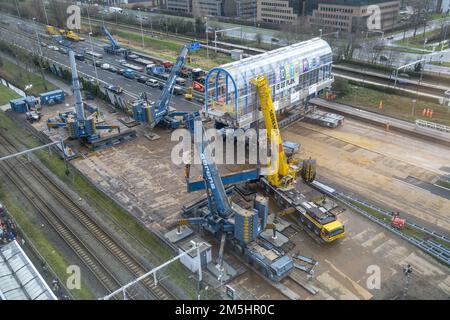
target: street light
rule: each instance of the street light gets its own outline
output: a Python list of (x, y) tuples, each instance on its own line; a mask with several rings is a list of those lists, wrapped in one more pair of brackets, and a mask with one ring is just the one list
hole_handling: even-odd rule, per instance
[(46, 8), (43, 0), (42, 1), (41, 0), (44, 11), (45, 16), (47, 25), (49, 25), (49, 24)]
[(208, 41), (208, 31), (207, 18), (206, 16), (204, 17), (205, 23), (205, 27), (206, 43), (207, 57), (209, 60), (209, 56)]
[[(96, 56), (92, 55), (94, 66), (94, 68), (96, 79), (97, 86), (99, 83), (98, 74), (97, 69), (95, 57)], [(92, 53), (94, 53), (94, 49), (91, 37), (92, 36), (92, 32), (89, 32), (88, 37), (89, 35), (89, 41), (91, 45), (91, 49)]]
[(140, 13), (139, 12), (139, 17), (141, 29), (142, 46), (143, 49), (144, 47), (144, 35), (143, 30), (142, 19), (141, 10), (139, 7), (138, 10)]

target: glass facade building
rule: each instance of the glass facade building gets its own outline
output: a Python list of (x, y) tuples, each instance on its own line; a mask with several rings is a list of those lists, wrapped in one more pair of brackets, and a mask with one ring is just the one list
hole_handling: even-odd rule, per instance
[(251, 80), (262, 74), (267, 76), (272, 90), (272, 97), (275, 108), (278, 113), (300, 106), (304, 106), (308, 99), (315, 96), (325, 88), (330, 86), (333, 80), (331, 73), (332, 55), (331, 49), (327, 42), (318, 38), (309, 40), (230, 63), (211, 69), (205, 79), (205, 103), (203, 113), (206, 118), (212, 119), (219, 123), (236, 128), (248, 128), (262, 117), (258, 107), (255, 87), (251, 84)]

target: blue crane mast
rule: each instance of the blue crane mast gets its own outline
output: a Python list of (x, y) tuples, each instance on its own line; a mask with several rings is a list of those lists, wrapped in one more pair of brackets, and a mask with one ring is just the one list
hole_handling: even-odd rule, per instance
[(130, 53), (130, 49), (124, 48), (122, 48), (119, 44), (114, 38), (106, 27), (107, 26), (102, 26), (101, 29), (102, 31), (109, 40), (110, 41), (110, 45), (108, 45), (104, 46), (104, 51), (107, 53), (126, 56)]
[(190, 123), (192, 128), (193, 120), (199, 115), (197, 113), (170, 111), (169, 109), (169, 105), (173, 92), (178, 74), (181, 70), (189, 53), (200, 49), (200, 43), (194, 42), (185, 45), (172, 68), (169, 76), (157, 101), (153, 104), (149, 104), (146, 100), (144, 95), (133, 104), (133, 115), (135, 119), (140, 122), (144, 122), (149, 124), (150, 128), (154, 128), (157, 124), (162, 124), (169, 128), (174, 129), (178, 128), (181, 123), (176, 117), (183, 117), (185, 123)]
[[(294, 268), (292, 259), (281, 249), (276, 247), (266, 240), (259, 237), (260, 233), (266, 229), (268, 203), (267, 199), (259, 195), (255, 197), (253, 209), (247, 210), (230, 201), (223, 181), (233, 181), (234, 183), (256, 179), (260, 173), (258, 169), (235, 174), (222, 178), (215, 163), (211, 157), (209, 148), (205, 141), (205, 128), (200, 125), (202, 139), (195, 142), (200, 157), (202, 168), (202, 182), (206, 192), (208, 209), (204, 210), (205, 206), (200, 206), (196, 204), (190, 208), (184, 208), (183, 212), (185, 216), (195, 215), (196, 216), (178, 220), (180, 225), (201, 225), (220, 240), (217, 268), (223, 272), (223, 254), (226, 243), (246, 259), (263, 270), (263, 275), (274, 281), (278, 281), (288, 275)], [(200, 190), (199, 182), (188, 182), (188, 190)], [(195, 125), (195, 130), (199, 130), (199, 126)], [(187, 170), (186, 175), (187, 181), (189, 174)], [(271, 252), (264, 256), (264, 252)]]
[[(97, 132), (98, 129), (110, 129), (108, 130), (117, 129), (120, 134), (120, 128), (115, 125), (101, 125), (97, 123), (98, 110), (90, 106), (83, 101), (81, 93), (81, 87), (78, 74), (74, 52), (70, 49), (69, 56), (72, 78), (72, 87), (75, 100), (75, 111), (64, 112), (59, 114), (59, 119), (48, 119), (47, 124), (48, 129), (53, 128), (63, 127), (67, 129), (71, 139), (81, 139), (85, 142), (90, 143), (100, 139), (100, 135)], [(86, 108), (92, 113), (88, 117), (86, 114)]]

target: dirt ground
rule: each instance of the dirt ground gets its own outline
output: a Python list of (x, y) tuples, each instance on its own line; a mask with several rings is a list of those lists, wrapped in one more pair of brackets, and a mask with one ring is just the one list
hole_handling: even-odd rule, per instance
[[(317, 159), (319, 176), (334, 185), (338, 184), (384, 206), (397, 208), (414, 216), (435, 224), (448, 231), (450, 224), (449, 220), (450, 202), (392, 177), (411, 175), (430, 182), (444, 172), (439, 169), (449, 164), (450, 154), (442, 149), (431, 144), (404, 137), (397, 139), (396, 135), (347, 119), (343, 127), (333, 130), (329, 130), (303, 123), (296, 123), (282, 133), (286, 139), (302, 143), (301, 156), (311, 156)], [(346, 225), (347, 236), (336, 243), (319, 245), (302, 231), (290, 239), (296, 246), (289, 254), (299, 251), (303, 255), (315, 258), (319, 263), (313, 278), (308, 282), (320, 290), (315, 296), (310, 294), (290, 278), (283, 280), (282, 284), (298, 295), (298, 299), (402, 299), (406, 281), (402, 269), (408, 262), (414, 268), (406, 298), (421, 299), (448, 299), (450, 295), (450, 270), (408, 243), (350, 210), (346, 210), (338, 216)], [(154, 130), (162, 138), (152, 141), (143, 136), (149, 130), (142, 125), (133, 129), (138, 130), (138, 138), (131, 142), (88, 154), (71, 162), (104, 191), (121, 202), (138, 219), (144, 222), (148, 227), (162, 231), (174, 225), (182, 206), (193, 202), (203, 196), (202, 192), (187, 194), (183, 165), (175, 165), (170, 160), (170, 152), (174, 143), (170, 141), (170, 131), (162, 129)], [(248, 270), (229, 284), (233, 287), (241, 289), (242, 297), (286, 299), (279, 291)], [(379, 267), (382, 286), (378, 289), (368, 289), (366, 283), (372, 267)], [(117, 115), (104, 110), (103, 115), (107, 122), (118, 124)], [(295, 276), (307, 281), (306, 273), (295, 269)], [(43, 121), (35, 126), (43, 126)]]
[(450, 200), (432, 193), (411, 183), (404, 181), (409, 179), (433, 183), (439, 176), (449, 174), (444, 169), (450, 165), (450, 152), (448, 148), (431, 142), (413, 138), (392, 132), (386, 132), (382, 129), (349, 119), (347, 119), (342, 127), (335, 129), (328, 129), (301, 122), (297, 122), (283, 132), (286, 139), (301, 143), (301, 157), (311, 157), (317, 159), (319, 177), (330, 182), (332, 186), (338, 186), (369, 199), (383, 207), (401, 212), (419, 223), (429, 226), (434, 229), (438, 228), (442, 232), (450, 236)]

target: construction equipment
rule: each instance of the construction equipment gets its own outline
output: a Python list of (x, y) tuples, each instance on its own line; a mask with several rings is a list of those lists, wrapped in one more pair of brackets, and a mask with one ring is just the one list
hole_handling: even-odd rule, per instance
[[(69, 138), (74, 139), (78, 139), (85, 144), (90, 144), (94, 150), (97, 146), (97, 141), (100, 140), (100, 135), (96, 130), (118, 130), (119, 135), (109, 137), (109, 139), (117, 139), (117, 141), (125, 140), (125, 135), (129, 138), (135, 137), (135, 133), (129, 131), (121, 134), (119, 126), (101, 124), (97, 123), (98, 111), (85, 103), (82, 98), (80, 85), (74, 52), (70, 49), (69, 55), (72, 77), (73, 94), (75, 98), (75, 112), (70, 111), (59, 114), (59, 119), (48, 119), (47, 126), (49, 129), (54, 128), (63, 127), (67, 129), (69, 134)], [(90, 110), (91, 114), (87, 117), (85, 109)], [(102, 140), (101, 145), (106, 145), (106, 141)]]
[(401, 230), (405, 227), (406, 223), (406, 219), (402, 218), (401, 219), (398, 211), (397, 213), (393, 213), (392, 216), (391, 222), (391, 226), (399, 230)]
[(310, 201), (300, 192), (295, 187), (297, 183), (297, 177), (299, 173), (305, 182), (310, 182), (314, 181), (316, 174), (316, 164), (314, 160), (309, 159), (302, 162), (295, 160), (288, 161), (285, 154), (282, 139), (279, 131), (277, 119), (271, 96), (271, 90), (266, 76), (258, 76), (251, 82), (255, 86), (261, 109), (264, 119), (269, 142), (273, 139), (276, 143), (278, 152), (277, 159), (274, 164), (269, 163), (270, 170), (267, 178), (261, 176), (260, 181), (263, 188), (276, 199), (281, 206), (287, 208), (291, 207), (295, 209), (296, 220), (307, 227), (311, 231), (310, 235), (317, 237), (326, 242), (331, 242), (344, 236), (344, 225), (337, 219), (336, 215), (330, 212), (322, 206)]
[(56, 30), (53, 26), (49, 25), (47, 25), (46, 28), (46, 32), (51, 35), (58, 35), (60, 34), (59, 31)]
[[(223, 183), (224, 179), (220, 177), (217, 166), (210, 157), (210, 151), (204, 142), (204, 138), (196, 143), (199, 151), (203, 172), (202, 181), (193, 183), (192, 187), (188, 181), (188, 190), (198, 190), (202, 183), (206, 192), (207, 200), (204, 206), (194, 206), (192, 210), (184, 210), (184, 215), (197, 215), (194, 217), (180, 220), (179, 225), (201, 225), (218, 239), (220, 239), (220, 243), (217, 267), (223, 273), (223, 256), (225, 244), (257, 269), (267, 278), (276, 282), (289, 275), (294, 268), (292, 259), (282, 250), (260, 236), (260, 234), (266, 227), (268, 204), (267, 198), (256, 196), (252, 209), (247, 210), (230, 201)], [(232, 178), (228, 177), (229, 181), (243, 181), (259, 176), (259, 170), (252, 170), (243, 175), (242, 173), (234, 174)], [(202, 136), (206, 134), (204, 128), (201, 124)]]
[(107, 53), (123, 56), (127, 56), (130, 52), (131, 53), (130, 49), (126, 48), (122, 48), (116, 40), (111, 34), (106, 26), (102, 26), (102, 31), (104, 35), (108, 38), (110, 45), (103, 46), (103, 50)]
[(73, 31), (71, 30), (59, 29), (57, 32), (56, 29), (52, 26), (47, 26), (46, 29), (47, 33), (54, 35), (61, 35), (65, 37), (65, 38), (74, 42), (84, 41), (86, 39), (81, 37)]
[[(183, 121), (185, 123), (192, 123), (192, 120), (198, 117), (198, 113), (169, 111), (169, 103), (175, 88), (176, 79), (180, 70), (183, 67), (187, 54), (192, 51), (196, 51), (200, 49), (200, 43), (194, 42), (184, 46), (174, 65), (172, 66), (170, 74), (157, 101), (154, 104), (150, 103), (145, 99), (147, 95), (141, 95), (141, 98), (135, 101), (132, 106), (134, 118), (135, 120), (149, 124), (150, 128), (154, 128), (156, 125), (161, 124), (171, 129), (175, 129), (179, 127)], [(184, 121), (177, 120), (177, 117), (182, 117)]]
[(187, 100), (191, 101), (193, 97), (193, 88), (191, 87), (189, 87), (186, 91), (185, 95), (184, 93), (184, 98)]

